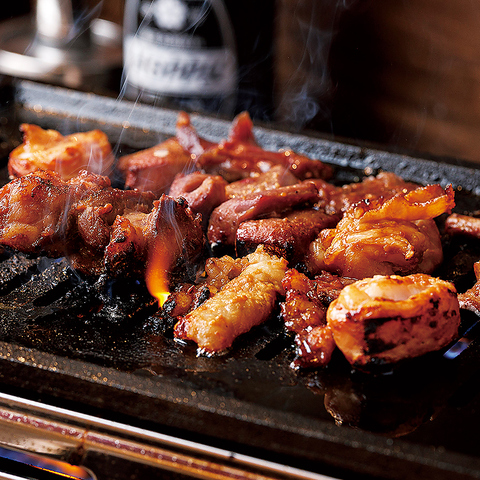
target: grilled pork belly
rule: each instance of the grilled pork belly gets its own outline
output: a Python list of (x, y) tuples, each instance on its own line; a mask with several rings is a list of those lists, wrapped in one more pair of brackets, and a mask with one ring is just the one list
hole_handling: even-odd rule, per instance
[(360, 279), (379, 274), (386, 275), (390, 274), (431, 273), (442, 262), (443, 254), (439, 231), (433, 219), (455, 207), (454, 192), (451, 185), (444, 190), (438, 185), (432, 185), (407, 192), (401, 192), (384, 202), (379, 200), (359, 202), (348, 209), (334, 230), (325, 229), (311, 245), (308, 260), (308, 267), (313, 274), (321, 269), (339, 273), (344, 276)]
[(8, 171), (11, 179), (16, 178), (38, 170), (47, 171), (55, 171), (65, 180), (75, 177), (82, 169), (94, 173), (104, 175), (108, 175), (112, 168), (114, 159), (109, 141), (106, 135), (98, 129), (87, 132), (80, 132), (65, 136), (54, 130), (45, 130), (36, 125), (28, 124), (23, 124), (19, 127), (23, 133), (23, 143), (14, 149), (10, 154), (8, 164)]
[(457, 337), (460, 322), (459, 305), (455, 288), (451, 283), (423, 274), (414, 274), (406, 277), (394, 276), (378, 276), (361, 280), (345, 287), (327, 309), (327, 323), (333, 333), (336, 344), (350, 363), (357, 367), (367, 369), (371, 366), (394, 363), (404, 359), (417, 357), (426, 353), (439, 350)]
[(40, 171), (11, 181), (0, 190), (0, 244), (24, 252), (45, 254), (53, 257), (68, 256), (75, 268), (87, 274), (97, 275), (107, 270), (112, 276), (120, 271), (124, 273), (143, 274), (149, 246), (157, 237), (164, 236), (174, 254), (175, 263), (181, 257), (195, 265), (203, 254), (204, 238), (199, 217), (195, 216), (184, 203), (165, 196), (154, 202), (154, 194), (135, 191), (125, 191), (112, 188), (109, 178), (82, 172), (78, 177), (65, 182), (54, 172)]
[(276, 303), (277, 295), (284, 293), (281, 282), (287, 267), (286, 260), (270, 255), (264, 251), (263, 247), (259, 247), (255, 252), (247, 257), (248, 263), (238, 276), (229, 281), (217, 294), (180, 319), (176, 325), (174, 331), (176, 338), (196, 342), (201, 353), (212, 354), (219, 353), (230, 347), (235, 339), (240, 335), (249, 331), (252, 327), (265, 321), (271, 313)]

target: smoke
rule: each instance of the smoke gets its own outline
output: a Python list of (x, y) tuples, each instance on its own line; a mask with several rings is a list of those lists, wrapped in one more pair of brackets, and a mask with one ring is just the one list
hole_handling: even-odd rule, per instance
[(335, 91), (329, 66), (332, 42), (337, 32), (339, 19), (344, 12), (353, 7), (357, 0), (344, 0), (335, 2), (321, 1), (281, 0), (278, 18), (278, 73), (279, 91), (276, 115), (279, 121), (299, 130), (313, 122), (329, 123), (331, 115), (331, 100)]

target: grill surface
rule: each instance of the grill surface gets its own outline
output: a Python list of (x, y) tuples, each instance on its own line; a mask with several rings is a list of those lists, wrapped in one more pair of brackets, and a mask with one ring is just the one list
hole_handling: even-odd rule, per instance
[[(478, 383), (476, 379), (480, 364), (475, 316), (464, 314), (464, 330), (473, 325), (462, 342), (449, 352), (438, 352), (402, 365), (390, 375), (370, 376), (352, 371), (339, 354), (327, 369), (300, 373), (289, 368), (293, 355), (290, 340), (275, 317), (240, 338), (228, 354), (215, 358), (197, 357), (195, 347), (178, 344), (172, 339), (171, 330), (156, 314), (157, 307), (141, 281), (129, 283), (108, 280), (83, 278), (70, 268), (67, 259), (30, 258), (6, 251), (0, 259), (0, 368), (4, 391), (19, 391), (24, 396), (95, 413), (131, 424), (196, 440), (316, 472), (345, 476), (373, 475), (382, 478), (480, 478), (479, 451), (470, 439), (477, 435), (480, 424)], [(174, 133), (176, 113), (21, 81), (11, 92), (12, 96), (4, 113), (11, 141), (20, 122), (35, 123), (64, 132), (100, 128), (108, 134), (118, 153), (152, 145)], [(480, 171), (471, 166), (448, 160), (443, 163), (259, 128), (255, 132), (260, 143), (270, 149), (288, 147), (339, 167), (338, 181), (351, 181), (361, 175), (382, 169), (393, 171), (412, 181), (460, 185), (464, 188), (457, 193), (457, 211), (477, 211), (479, 204)], [(480, 256), (475, 245), (450, 244), (443, 274), (453, 275), (461, 286), (473, 282), (469, 267)], [(201, 135), (214, 140), (227, 137), (229, 122), (191, 116)], [(459, 251), (465, 263), (459, 265)]]

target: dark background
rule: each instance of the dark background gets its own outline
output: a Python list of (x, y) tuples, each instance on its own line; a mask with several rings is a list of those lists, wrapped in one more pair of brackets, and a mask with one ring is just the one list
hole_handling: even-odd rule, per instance
[[(258, 90), (258, 98), (271, 95), (272, 105), (267, 117), (277, 125), (298, 131), (316, 132), (328, 138), (351, 139), (357, 143), (372, 142), (384, 148), (437, 156), (444, 156), (480, 162), (480, 0), (458, 0), (454, 2), (443, 0), (334, 0), (270, 0), (266, 2), (231, 2), (244, 8), (235, 14), (239, 34), (241, 55), (247, 60), (257, 41), (271, 44), (271, 48), (264, 58), (255, 57), (255, 64), (264, 62), (269, 68), (259, 75), (246, 68), (250, 91)], [(123, 0), (103, 0), (101, 16), (121, 24), (123, 20)], [(30, 12), (29, 0), (18, 0), (1, 6), (0, 19)], [(254, 105), (244, 104), (259, 117)], [(94, 7), (99, 0), (86, 0)]]

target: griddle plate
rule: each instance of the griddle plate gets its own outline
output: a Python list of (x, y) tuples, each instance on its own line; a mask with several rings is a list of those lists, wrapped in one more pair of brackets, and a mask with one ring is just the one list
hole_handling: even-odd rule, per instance
[[(197, 357), (195, 347), (174, 342), (169, 328), (156, 317), (156, 306), (141, 281), (129, 284), (82, 278), (69, 268), (68, 260), (32, 259), (7, 252), (0, 264), (0, 307), (2, 311), (0, 369), (5, 390), (19, 389), (23, 395), (85, 411), (100, 412), (102, 416), (169, 433), (318, 472), (376, 476), (384, 478), (480, 478), (479, 448), (472, 442), (480, 428), (480, 414), (477, 375), (480, 365), (476, 327), (469, 332), (468, 347), (458, 356), (438, 352), (400, 366), (394, 373), (375, 376), (352, 372), (339, 353), (327, 369), (298, 373), (289, 368), (293, 355), (290, 341), (275, 318), (241, 337), (227, 354), (215, 358)], [(19, 82), (4, 113), (11, 132), (23, 121), (66, 132), (100, 128), (109, 135), (117, 154), (152, 145), (174, 134), (177, 113), (27, 82)], [(256, 138), (267, 149), (289, 148), (334, 165), (342, 182), (385, 168), (413, 182), (462, 185), (463, 191), (457, 193), (459, 211), (479, 209), (480, 173), (474, 166), (450, 160), (444, 163), (257, 127)], [(227, 136), (230, 122), (192, 115), (192, 120), (202, 136), (216, 141)], [(475, 324), (476, 318), (465, 314), (464, 326)]]

